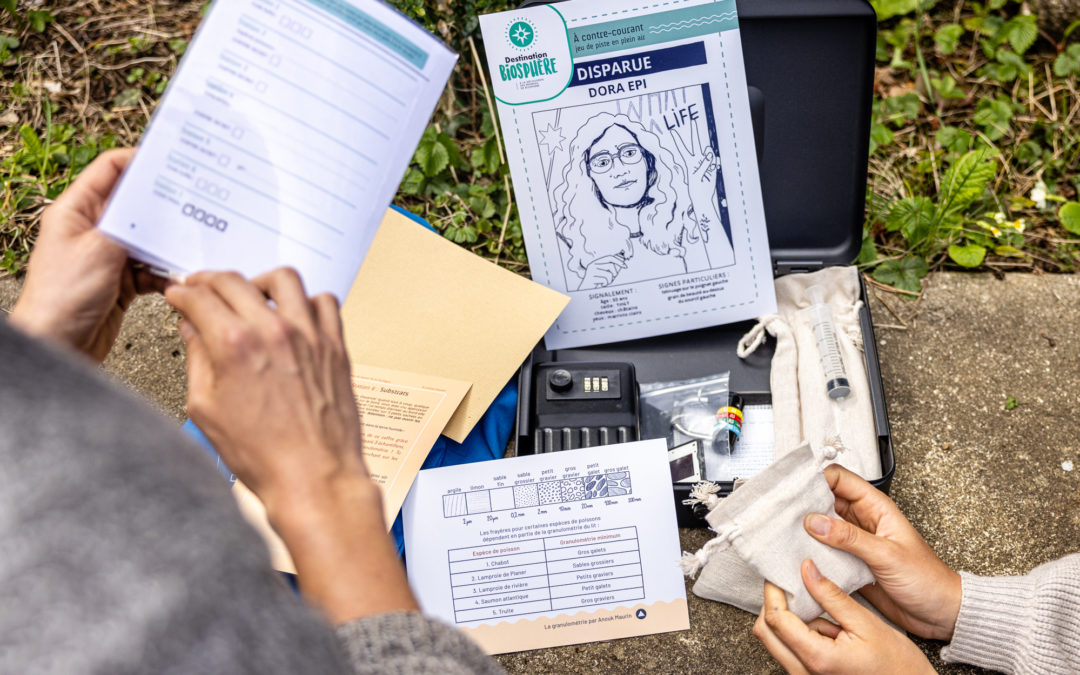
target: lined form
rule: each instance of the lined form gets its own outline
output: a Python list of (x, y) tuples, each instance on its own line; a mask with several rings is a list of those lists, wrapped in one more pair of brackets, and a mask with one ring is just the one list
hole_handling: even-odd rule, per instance
[(430, 34), (378, 0), (220, 0), (214, 4), (179, 67), (103, 217), (100, 228), (126, 245), (134, 257), (178, 275), (208, 269), (232, 269), (252, 277), (284, 264), (299, 269), (309, 295), (329, 291), (344, 300), (457, 58)]

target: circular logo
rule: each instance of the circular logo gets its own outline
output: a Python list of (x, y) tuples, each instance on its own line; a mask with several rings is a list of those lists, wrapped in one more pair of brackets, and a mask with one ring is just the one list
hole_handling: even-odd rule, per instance
[(637, 619), (641, 620), (646, 618), (647, 614), (646, 610), (642, 608), (641, 608), (637, 610), (635, 615)]
[(508, 38), (511, 46), (521, 49), (527, 48), (533, 43), (535, 36), (535, 31), (532, 25), (528, 22), (524, 20), (517, 20), (512, 23), (508, 30)]

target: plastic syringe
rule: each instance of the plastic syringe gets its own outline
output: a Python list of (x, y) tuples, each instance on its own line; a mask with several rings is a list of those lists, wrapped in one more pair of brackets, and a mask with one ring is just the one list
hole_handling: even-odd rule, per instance
[(809, 321), (816, 343), (825, 378), (827, 395), (833, 399), (843, 399), (851, 393), (850, 383), (847, 379), (834, 321), (829, 307), (825, 301), (825, 290), (820, 284), (806, 288), (806, 296), (811, 304), (806, 310)]

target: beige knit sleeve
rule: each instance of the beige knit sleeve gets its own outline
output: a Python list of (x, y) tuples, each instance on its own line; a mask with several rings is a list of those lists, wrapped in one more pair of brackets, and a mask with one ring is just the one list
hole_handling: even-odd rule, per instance
[(499, 674), (504, 672), (497, 662), (482, 652), (477, 645), (456, 629), (413, 612), (398, 612), (377, 615), (348, 622), (336, 627), (335, 632), (356, 675), (435, 675)]
[(1080, 673), (1080, 554), (1073, 554), (1036, 568), (1026, 576), (1008, 577), (981, 577), (962, 572), (962, 601), (952, 642), (941, 650), (943, 661), (965, 663), (1008, 673)]

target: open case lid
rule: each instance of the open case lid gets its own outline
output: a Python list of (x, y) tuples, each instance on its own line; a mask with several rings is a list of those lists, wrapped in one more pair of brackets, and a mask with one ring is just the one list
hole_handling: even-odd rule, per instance
[(830, 264), (850, 264), (858, 254), (862, 242), (876, 42), (876, 15), (867, 0), (739, 0), (737, 4), (751, 103), (760, 91), (762, 113), (754, 118), (766, 219), (774, 268), (777, 273), (811, 270)]
[[(867, 0), (737, 0), (737, 4), (770, 246), (776, 274), (814, 270), (826, 265), (852, 263), (862, 244), (876, 37), (876, 15)], [(522, 6), (545, 4), (539, 0), (527, 0)]]

